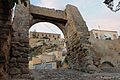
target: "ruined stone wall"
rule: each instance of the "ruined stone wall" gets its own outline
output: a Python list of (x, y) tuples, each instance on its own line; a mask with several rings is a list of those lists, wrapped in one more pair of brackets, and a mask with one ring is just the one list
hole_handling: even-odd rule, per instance
[(100, 58), (100, 63), (102, 64), (104, 62), (109, 62), (115, 66), (113, 67), (120, 67), (120, 39), (110, 40), (103, 40), (94, 38), (93, 34), (91, 32), (91, 36), (89, 40), (93, 46), (94, 51), (95, 49), (96, 55), (96, 56)]
[[(39, 21), (45, 21), (50, 22), (57, 24), (57, 26), (61, 29), (64, 34), (67, 46), (68, 55), (68, 59), (70, 68), (74, 69), (78, 69), (81, 70), (83, 68), (87, 68), (89, 65), (91, 68), (91, 64), (93, 67), (93, 59), (94, 53), (89, 47), (91, 46), (88, 40), (89, 36), (89, 34), (87, 26), (81, 15), (76, 7), (71, 5), (67, 5), (65, 10), (60, 12), (60, 13), (56, 10), (51, 9), (43, 8), (32, 6), (30, 7), (33, 9), (30, 9), (30, 13), (31, 13), (34, 20), (36, 23), (37, 21), (35, 21), (36, 19)], [(59, 19), (63, 19), (62, 24), (61, 21)], [(58, 16), (59, 13), (62, 16)], [(37, 14), (39, 15), (36, 15)]]
[(29, 44), (29, 37), (28, 39), (29, 35), (28, 37), (29, 33), (28, 34), (29, 30), (28, 32), (29, 28), (29, 14), (30, 16), (29, 11), (29, 3), (28, 1), (27, 6), (23, 6), (25, 5), (23, 4), (19, 1), (19, 3), (16, 7), (14, 20), (13, 23), (13, 31), (14, 31), (12, 36), (11, 49), (9, 64), (9, 71), (8, 69), (9, 75), (12, 77), (10, 78), (16, 79), (20, 79), (20, 78), (24, 79), (28, 79), (29, 77), (28, 61)]
[[(26, 6), (23, 5), (25, 4), (20, 3), (20, 0), (19, 0), (19, 4), (16, 7), (14, 20), (13, 24), (13, 28), (12, 30), (11, 23), (11, 9), (8, 5), (8, 2), (5, 2), (8, 0), (0, 0), (0, 80), (5, 80), (7, 73), (10, 75), (10, 78), (17, 79), (17, 80), (22, 78), (23, 79), (28, 79), (30, 78), (28, 66), (28, 62), (29, 42), (29, 32), (31, 17), (29, 9), (30, 9), (29, 5), (29, 1), (28, 1)], [(39, 10), (41, 14), (42, 14), (46, 13), (46, 17), (48, 15), (50, 15), (46, 18), (45, 16), (40, 16), (42, 15), (35, 13), (38, 15), (36, 16), (40, 15), (39, 18), (42, 17), (42, 19), (43, 19), (47, 19), (42, 21), (46, 21), (51, 22), (58, 21), (55, 24), (59, 25), (59, 27), (63, 32), (65, 36), (67, 46), (68, 56), (69, 65), (71, 69), (85, 70), (87, 71), (96, 69), (95, 68), (95, 66), (93, 64), (93, 60), (96, 54), (94, 52), (95, 49), (96, 50), (101, 47), (101, 51), (103, 50), (104, 52), (102, 45), (101, 46), (96, 46), (94, 50), (93, 51), (91, 46), (89, 40), (88, 42), (89, 34), (88, 29), (85, 22), (82, 17), (77, 8), (71, 5), (67, 5), (65, 11), (59, 11), (55, 10), (43, 9), (44, 10), (43, 13)], [(109, 52), (112, 50), (114, 50), (113, 53), (98, 54), (96, 55), (101, 57), (105, 56), (105, 54), (110, 57), (111, 62), (114, 56), (114, 59), (116, 59), (116, 56), (119, 58), (118, 56), (119, 54), (120, 56), (119, 49), (114, 46), (117, 45), (120, 43), (119, 41), (115, 41), (115, 44), (111, 44), (111, 42), (105, 42), (106, 44), (110, 46), (112, 45), (113, 47), (106, 47), (104, 48), (109, 48), (110, 51)], [(45, 11), (53, 12), (53, 13), (47, 14), (48, 13)], [(103, 41), (99, 41), (101, 44), (105, 44), (104, 43)], [(114, 63), (117, 64), (120, 62), (118, 61)], [(54, 12), (55, 12), (59, 13), (54, 15)], [(92, 42), (96, 41), (96, 43), (99, 40), (93, 40), (95, 41)], [(116, 54), (118, 55), (114, 55), (113, 55), (114, 52)], [(101, 59), (104, 61), (106, 58)], [(38, 7), (35, 11), (39, 9)], [(49, 21), (52, 20), (54, 20), (53, 21)], [(64, 26), (65, 24), (65, 28)]]
[[(78, 69), (80, 70), (84, 68), (84, 70), (88, 69), (88, 70), (94, 67), (93, 64), (93, 59), (94, 53), (90, 48), (90, 44), (88, 40), (89, 36), (88, 28), (87, 27), (85, 22), (82, 17), (77, 8), (71, 5), (67, 5), (65, 10), (64, 12), (62, 11), (63, 14), (65, 18), (66, 19), (62, 21), (58, 18), (56, 17), (52, 17), (55, 16), (51, 14), (51, 18), (49, 14), (48, 13), (48, 17), (46, 14), (46, 17), (42, 16), (41, 15), (43, 14), (39, 14), (39, 12), (41, 9), (41, 7), (38, 13), (39, 15), (36, 15), (37, 13), (33, 15), (30, 10), (31, 10), (29, 6), (29, 2), (28, 1), (28, 6), (25, 7), (24, 5), (19, 2), (19, 3), (16, 7), (14, 20), (13, 25), (13, 31), (14, 31), (12, 36), (11, 49), (9, 64), (9, 69), (8, 71), (11, 76), (11, 78), (15, 79), (15, 78), (19, 79), (20, 78), (29, 78), (28, 60), (29, 44), (29, 29), (31, 26), (31, 21), (32, 23), (38, 22), (37, 21), (45, 21), (54, 23), (58, 25), (58, 26), (63, 32), (65, 36), (67, 47), (68, 55), (68, 59), (70, 68), (74, 69)], [(47, 14), (47, 10), (48, 10), (49, 13), (49, 10), (50, 9), (45, 9)], [(32, 19), (34, 20), (33, 22), (32, 21)], [(36, 7), (35, 10), (36, 12)], [(39, 9), (38, 7), (37, 9)], [(53, 11), (54, 13), (54, 10)], [(38, 20), (36, 21), (35, 20)]]
[(0, 77), (4, 77), (5, 78), (4, 76), (8, 75), (6, 74), (8, 69), (8, 63), (9, 57), (9, 53), (11, 45), (10, 46), (11, 38), (11, 29), (10, 28), (6, 26), (7, 27), (2, 28), (4, 27), (0, 28), (1, 33), (0, 31)]
[(89, 36), (88, 28), (87, 27), (85, 22), (82, 17), (77, 8), (71, 5), (67, 5), (66, 7), (66, 11), (65, 9), (66, 13), (68, 22), (67, 23), (65, 27), (67, 28), (66, 31), (67, 33), (66, 40), (68, 55), (68, 59), (70, 68), (74, 69), (83, 70), (84, 67), (84, 70), (88, 70), (86, 69), (90, 67), (94, 67), (93, 64), (93, 60), (94, 52), (92, 52), (90, 48), (90, 44), (88, 40)]
[(11, 34), (12, 30), (11, 23), (11, 10), (7, 0), (6, 1), (0, 0), (0, 80), (5, 80), (8, 78), (7, 74), (8, 66), (9, 52), (10, 48), (11, 44), (10, 46), (11, 38)]
[[(32, 19), (34, 18), (40, 21), (43, 19), (44, 22), (44, 19), (47, 20), (50, 18), (46, 17), (41, 19), (42, 16), (37, 15), (37, 17), (35, 17), (32, 15), (31, 14), (29, 2), (28, 1), (28, 5), (27, 7), (22, 4), (19, 2), (19, 3), (16, 7), (15, 11), (15, 15), (13, 23), (13, 29), (14, 33), (13, 31), (11, 46), (12, 44), (11, 49), (11, 54), (10, 54), (11, 56), (9, 62), (10, 66), (9, 64), (9, 75), (11, 75), (11, 78), (15, 79), (24, 78), (30, 78), (29, 76), (28, 61), (29, 45), (29, 28), (31, 27)], [(40, 12), (37, 9), (38, 13)], [(53, 21), (52, 21), (53, 23), (55, 22)], [(36, 9), (35, 10), (36, 12)], [(53, 11), (54, 13), (54, 10)]]

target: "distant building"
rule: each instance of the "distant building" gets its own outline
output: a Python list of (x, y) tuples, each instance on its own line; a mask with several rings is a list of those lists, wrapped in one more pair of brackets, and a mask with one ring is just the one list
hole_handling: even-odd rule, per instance
[(29, 34), (29, 38), (30, 46), (33, 47), (41, 45), (43, 45), (43, 43), (49, 43), (54, 44), (52, 43), (57, 44), (61, 42), (61, 39), (60, 34), (51, 33), (37, 32), (30, 32)]
[(57, 68), (56, 59), (55, 55), (52, 55), (42, 54), (40, 55), (39, 55), (35, 57), (33, 57), (31, 62), (29, 62), (30, 66), (30, 69), (56, 69)]
[(49, 41), (55, 41), (60, 39), (60, 37), (61, 39), (60, 34), (50, 33), (38, 32), (30, 32), (29, 34), (29, 38), (42, 39), (47, 39)]
[(95, 38), (105, 40), (113, 40), (118, 38), (118, 34), (117, 31), (113, 31), (103, 30), (98, 30), (94, 29), (89, 32), (91, 32), (91, 36), (92, 34)]
[[(63, 57), (62, 54), (63, 56), (62, 51), (53, 51), (51, 52), (45, 52), (42, 54), (35, 57), (34, 58), (33, 56), (31, 61), (29, 61), (29, 68), (32, 69), (56, 69), (57, 67), (57, 63), (58, 61), (62, 61)], [(45, 65), (46, 65), (46, 66), (45, 67)]]

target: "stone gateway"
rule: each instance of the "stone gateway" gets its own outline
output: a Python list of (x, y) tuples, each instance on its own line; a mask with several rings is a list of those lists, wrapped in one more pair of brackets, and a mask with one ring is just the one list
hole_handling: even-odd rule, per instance
[[(18, 5), (16, 5), (15, 15), (12, 27), (12, 34), (8, 33), (10, 32), (9, 28), (7, 29), (6, 38), (4, 38), (3, 41), (3, 43), (1, 37), (0, 38), (0, 43), (2, 46), (0, 47), (2, 52), (3, 54), (4, 55), (8, 54), (7, 55), (0, 59), (4, 61), (5, 60), (6, 60), (4, 65), (6, 66), (7, 67), (4, 67), (7, 70), (3, 72), (7, 72), (11, 79), (29, 79), (30, 77), (28, 66), (28, 62), (29, 44), (29, 31), (30, 27), (36, 23), (41, 22), (49, 22), (55, 24), (63, 33), (64, 34), (67, 47), (67, 56), (69, 63), (70, 68), (73, 69), (90, 71), (94, 71), (95, 67), (93, 64), (93, 59), (94, 53), (91, 48), (90, 42), (88, 41), (89, 37), (89, 34), (87, 26), (80, 13), (76, 7), (68, 4), (66, 7), (66, 9), (62, 11), (63, 10), (58, 10), (41, 7), (30, 5), (30, 1), (26, 1), (26, 5), (25, 7), (19, 0)], [(2, 35), (0, 32), (0, 37)], [(4, 45), (4, 44), (8, 44), (8, 45)], [(5, 64), (7, 64), (9, 65), (5, 65)], [(5, 42), (4, 39), (6, 40)], [(1, 49), (6, 49), (4, 50)], [(6, 51), (8, 52), (3, 52)], [(3, 47), (5, 46), (5, 48)], [(2, 61), (0, 62), (2, 63)], [(2, 67), (1, 69), (3, 69)], [(2, 73), (1, 71), (0, 73)]]

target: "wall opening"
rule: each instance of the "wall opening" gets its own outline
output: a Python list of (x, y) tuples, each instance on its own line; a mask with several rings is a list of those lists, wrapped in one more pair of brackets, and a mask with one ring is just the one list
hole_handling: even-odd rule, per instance
[(105, 68), (109, 67), (110, 68), (114, 67), (114, 66), (111, 62), (105, 61), (107, 62), (103, 62), (101, 65), (101, 68)]
[(29, 68), (32, 69), (54, 69), (62, 67), (62, 63), (64, 62), (64, 57), (65, 57), (67, 52), (66, 47), (64, 36), (62, 32), (59, 28), (59, 27), (51, 23), (45, 22), (41, 22), (34, 24), (29, 30), (29, 44), (30, 48), (29, 57)]

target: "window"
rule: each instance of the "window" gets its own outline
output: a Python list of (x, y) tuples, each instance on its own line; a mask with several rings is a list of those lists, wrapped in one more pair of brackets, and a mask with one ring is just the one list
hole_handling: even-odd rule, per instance
[(50, 33), (49, 36), (50, 37), (51, 37)]
[(43, 33), (42, 36), (44, 36)]
[(50, 41), (50, 38), (47, 40)]
[(111, 37), (109, 37), (104, 40), (112, 40)]
[(58, 37), (59, 38), (60, 38), (59, 34)]

